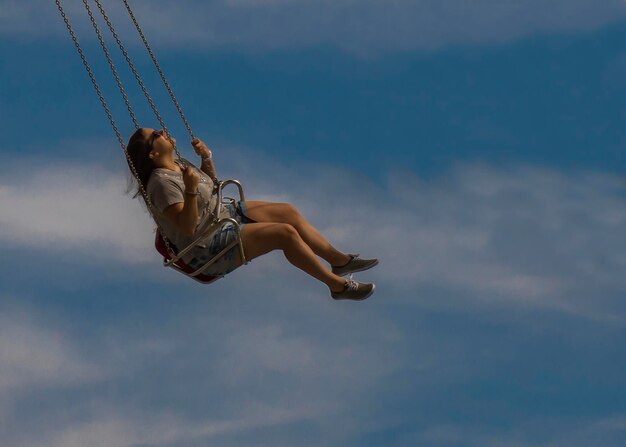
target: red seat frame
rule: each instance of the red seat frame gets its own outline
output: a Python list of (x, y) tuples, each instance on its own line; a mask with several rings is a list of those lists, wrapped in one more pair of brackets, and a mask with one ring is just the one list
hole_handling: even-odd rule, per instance
[[(164, 261), (167, 262), (172, 259), (172, 258), (168, 252), (167, 247), (163, 238), (159, 230), (157, 228), (155, 238), (155, 247), (158, 252), (164, 257)], [(221, 278), (220, 276), (215, 276), (203, 274), (202, 273), (192, 277), (194, 279), (204, 284), (209, 284)], [(175, 268), (188, 275), (192, 273), (196, 270), (187, 264), (181, 259), (176, 262), (173, 265)]]

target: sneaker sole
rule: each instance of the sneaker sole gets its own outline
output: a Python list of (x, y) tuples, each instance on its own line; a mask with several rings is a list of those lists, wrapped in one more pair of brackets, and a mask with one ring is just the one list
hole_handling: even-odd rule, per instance
[(350, 270), (341, 273), (333, 272), (335, 275), (342, 276), (342, 277), (352, 273), (356, 273), (368, 270), (378, 265), (379, 261), (377, 259), (377, 261), (370, 265), (358, 269)]

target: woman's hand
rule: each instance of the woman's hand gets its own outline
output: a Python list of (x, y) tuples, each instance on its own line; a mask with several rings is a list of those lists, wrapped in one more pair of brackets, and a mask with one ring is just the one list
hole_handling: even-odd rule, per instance
[(212, 154), (211, 150), (207, 147), (205, 143), (200, 140), (196, 138), (196, 139), (192, 140), (191, 143), (197, 155), (198, 155), (203, 158), (211, 158)]
[(183, 172), (183, 181), (185, 185), (185, 191), (188, 192), (194, 193), (197, 191), (199, 182), (200, 180), (200, 176), (196, 170), (191, 166), (187, 166)]
[(207, 147), (205, 143), (200, 140), (196, 138), (191, 141), (191, 143), (197, 155), (198, 155), (202, 158), (201, 169), (207, 175), (216, 183), (217, 181), (214, 163), (213, 163), (211, 150)]

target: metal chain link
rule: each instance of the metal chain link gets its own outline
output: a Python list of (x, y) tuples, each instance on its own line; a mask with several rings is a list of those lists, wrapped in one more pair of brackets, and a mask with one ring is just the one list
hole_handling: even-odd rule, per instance
[[(169, 84), (161, 67), (157, 60), (155, 55), (150, 46), (147, 39), (134, 14), (127, 0), (122, 0), (131, 19), (159, 75), (187, 131), (191, 139), (194, 140), (195, 136), (173, 91)], [(216, 222), (220, 219), (216, 212), (213, 220)], [(98, 5), (100, 0), (95, 0)]]
[(127, 0), (123, 0), (123, 2), (135, 27), (139, 34), (143, 42), (145, 47), (151, 58), (155, 67), (159, 74), (161, 79), (169, 94), (186, 128), (188, 133), (192, 140), (196, 138), (195, 137), (189, 124), (183, 113), (182, 109), (169, 84), (148, 42), (146, 37), (128, 3)]
[[(151, 108), (161, 127), (165, 132), (166, 136), (172, 145), (178, 159), (182, 161), (182, 156), (178, 150), (174, 141), (171, 136), (163, 119), (158, 111), (154, 102), (138, 73), (130, 57), (117, 33), (103, 7), (100, 0), (94, 0), (110, 31), (125, 59), (139, 86), (147, 100)], [(181, 164), (187, 165), (188, 164), (181, 161)]]
[(128, 98), (122, 83), (119, 77), (116, 69), (102, 35), (87, 0), (82, 0), (83, 3), (93, 27), (112, 72), (131, 118), (136, 129), (141, 128), (137, 120)]
[(141, 182), (140, 177), (131, 159), (124, 142), (98, 84), (71, 25), (63, 8), (60, 0), (55, 0), (58, 9), (73, 41), (77, 51), (86, 70), (107, 117), (112, 127), (128, 163), (133, 175), (137, 181), (140, 193), (164, 240), (167, 249), (171, 256), (175, 256), (175, 253), (167, 239), (154, 218), (154, 206)]

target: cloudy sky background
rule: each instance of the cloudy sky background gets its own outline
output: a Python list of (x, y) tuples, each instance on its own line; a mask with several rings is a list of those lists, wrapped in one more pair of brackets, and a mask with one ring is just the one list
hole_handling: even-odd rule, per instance
[[(127, 176), (123, 158), (53, 2), (0, 0), (0, 82), (1, 94), (0, 237), (3, 247), (0, 275), (0, 443), (6, 447), (255, 446), (622, 446), (626, 440), (625, 321), (626, 218), (625, 147), (626, 5), (620, 1), (474, 1), (301, 1), (297, 0), (135, 1), (131, 2), (197, 134), (213, 148), (220, 178), (240, 178), (250, 199), (293, 202), (338, 248), (381, 258), (380, 267), (355, 277), (377, 282), (377, 293), (365, 303), (334, 303), (323, 286), (289, 265), (278, 252), (259, 259), (207, 288), (163, 269), (152, 248), (152, 224), (140, 205), (126, 194)], [(117, 1), (104, 1), (187, 157), (193, 157), (182, 128)], [(63, 1), (125, 136), (132, 128), (77, 0)], [(118, 57), (133, 104), (147, 126), (157, 126)]]

